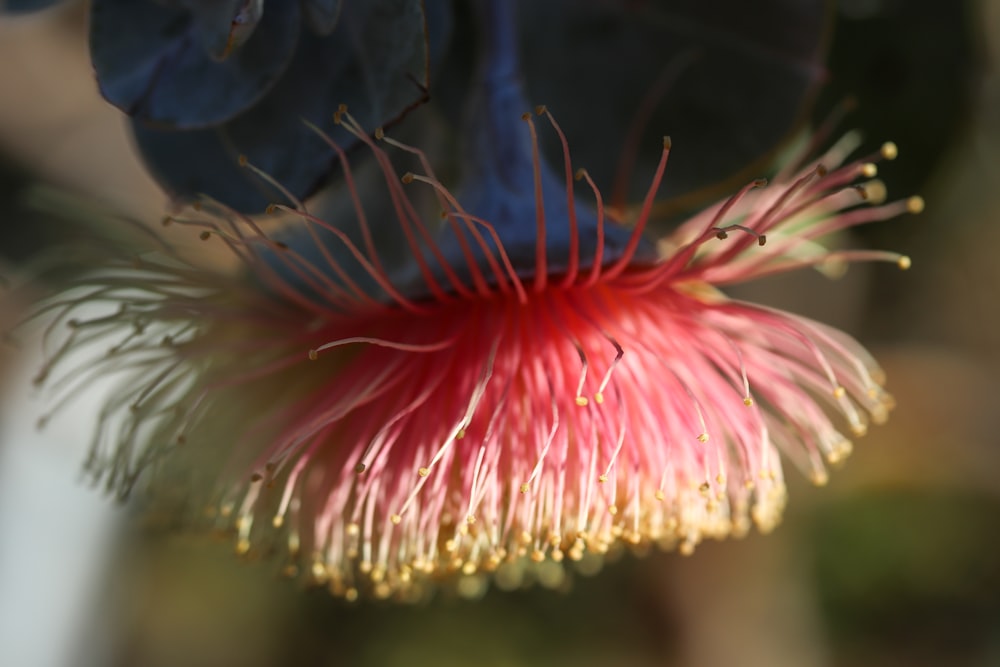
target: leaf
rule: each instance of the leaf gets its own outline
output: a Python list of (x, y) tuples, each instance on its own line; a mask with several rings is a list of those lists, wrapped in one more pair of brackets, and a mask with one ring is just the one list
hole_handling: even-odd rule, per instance
[(140, 150), (155, 175), (173, 195), (186, 200), (203, 193), (244, 212), (259, 212), (270, 202), (284, 199), (237, 163), (240, 154), (302, 199), (316, 191), (333, 166), (335, 154), (302, 120), (313, 122), (347, 149), (357, 140), (332, 123), (333, 114), (342, 102), (368, 131), (397, 119), (426, 96), (427, 77), (424, 21), (421, 0), (381, 0), (363, 5), (346, 5), (336, 29), (326, 39), (305, 31), (299, 49), (282, 79), (255, 107), (217, 128), (187, 132), (165, 131), (136, 122), (133, 126)]
[[(206, 4), (204, 13), (193, 14), (181, 8), (172, 8), (141, 0), (95, 0), (91, 13), (90, 40), (91, 55), (102, 94), (113, 104), (137, 120), (169, 128), (195, 128), (211, 126), (229, 119), (253, 105), (273, 87), (292, 59), (300, 27), (300, 17), (297, 0), (269, 0), (259, 23), (245, 44), (222, 62), (217, 62), (206, 50), (204, 44), (216, 49), (218, 33), (207, 27), (219, 18), (207, 9), (209, 5), (220, 6), (220, 0)], [(231, 8), (234, 0), (221, 0)]]
[[(662, 135), (671, 135), (674, 148), (661, 196), (676, 196), (732, 179), (758, 176), (765, 165), (759, 164), (748, 174), (739, 172), (774, 149), (796, 129), (825, 74), (824, 66), (828, 4), (823, 0), (765, 0), (748, 4), (726, 0), (635, 0), (627, 3), (604, 0), (554, 0), (539, 2), (518, 2), (525, 78), (531, 103), (547, 104), (568, 135), (577, 166), (587, 168), (610, 199), (623, 176), (627, 187), (619, 187), (618, 197), (634, 202), (644, 194), (660, 151)], [(553, 164), (561, 164), (561, 154), (552, 133), (544, 133), (547, 155)], [(635, 155), (629, 156), (629, 143), (635, 145)]]
[(221, 61), (228, 57), (233, 50), (243, 45), (255, 30), (263, 15), (264, 0), (183, 0), (186, 8), (191, 14), (200, 34), (200, 40), (207, 53), (215, 60)]
[(302, 6), (307, 27), (317, 34), (325, 36), (331, 33), (339, 20), (342, 4), (341, 0), (302, 0)]

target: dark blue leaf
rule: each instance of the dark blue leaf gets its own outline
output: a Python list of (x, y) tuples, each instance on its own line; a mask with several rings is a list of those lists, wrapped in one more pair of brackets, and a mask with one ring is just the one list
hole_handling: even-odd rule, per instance
[(338, 105), (344, 103), (368, 131), (397, 119), (426, 95), (427, 80), (425, 31), (421, 0), (382, 0), (370, 3), (345, 6), (335, 32), (327, 39), (305, 32), (293, 62), (277, 85), (252, 109), (217, 128), (188, 132), (165, 131), (134, 123), (140, 149), (154, 173), (172, 194), (183, 199), (205, 194), (242, 211), (257, 212), (279, 197), (237, 163), (242, 154), (302, 199), (320, 187), (336, 156), (302, 121), (310, 120), (348, 149), (356, 140), (331, 121)]
[(214, 59), (220, 61), (228, 57), (231, 52), (244, 44), (254, 32), (263, 15), (264, 0), (183, 0), (183, 4), (193, 17), (199, 31), (202, 44), (208, 54)]
[[(762, 0), (758, 2), (733, 2), (729, 0), (642, 0), (621, 3), (602, 0), (519, 0), (524, 74), (532, 103), (549, 105), (569, 137), (576, 163), (587, 168), (609, 196), (618, 177), (632, 171), (625, 194), (631, 202), (642, 196), (659, 155), (662, 135), (673, 136), (672, 164), (661, 194), (681, 195), (731, 178), (746, 179), (759, 175), (767, 167), (759, 161), (796, 130), (826, 73), (823, 65), (829, 16), (827, 0)], [(544, 133), (547, 154), (556, 165), (562, 157), (552, 133)], [(632, 138), (638, 155), (618, 160)], [(744, 170), (757, 159), (749, 174)]]
[(211, 44), (214, 38), (208, 32), (209, 14), (194, 15), (181, 8), (173, 8), (142, 0), (95, 0), (91, 11), (90, 48), (101, 91), (109, 101), (137, 120), (170, 128), (198, 128), (218, 124), (249, 108), (271, 89), (287, 67), (294, 53), (300, 26), (298, 0), (268, 0), (259, 25), (247, 42), (222, 62), (215, 61), (205, 49), (205, 39)]

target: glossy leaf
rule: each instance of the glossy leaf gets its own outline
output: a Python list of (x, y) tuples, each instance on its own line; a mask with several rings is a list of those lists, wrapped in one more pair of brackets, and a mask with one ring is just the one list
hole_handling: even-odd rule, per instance
[(102, 93), (113, 104), (137, 120), (170, 128), (194, 128), (211, 126), (229, 119), (253, 105), (272, 88), (287, 67), (294, 53), (300, 28), (298, 0), (268, 0), (259, 24), (245, 44), (219, 63), (208, 51), (217, 50), (223, 14), (213, 13), (223, 5), (233, 8), (234, 0), (212, 0), (198, 14), (144, 0), (95, 0), (91, 12), (90, 43), (92, 59)]
[(216, 128), (187, 132), (162, 131), (136, 122), (134, 126), (139, 146), (153, 172), (170, 192), (181, 199), (206, 194), (241, 211), (258, 212), (270, 202), (283, 199), (237, 163), (242, 154), (302, 199), (316, 190), (333, 166), (335, 155), (303, 122), (303, 118), (316, 124), (346, 148), (356, 141), (333, 123), (332, 117), (339, 104), (346, 104), (364, 127), (371, 129), (395, 120), (427, 95), (426, 43), (421, 0), (382, 0), (359, 6), (346, 5), (335, 32), (327, 39), (304, 31), (296, 57), (274, 89), (249, 111)]

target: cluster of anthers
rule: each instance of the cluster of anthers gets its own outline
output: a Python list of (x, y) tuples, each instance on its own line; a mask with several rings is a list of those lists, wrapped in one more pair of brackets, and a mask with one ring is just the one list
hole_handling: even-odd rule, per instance
[[(545, 107), (536, 109), (562, 141), (567, 219), (547, 218), (535, 121), (524, 115), (534, 152), (535, 256), (512, 257), (504, 244), (504, 222), (476, 217), (436, 178), (425, 154), (376, 130), (374, 140), (342, 107), (336, 121), (365, 146), (384, 176), (384, 191), (419, 280), (405, 290), (387, 269), (366, 217), (366, 202), (342, 147), (323, 136), (339, 159), (360, 235), (314, 215), (299, 200), (269, 208), (297, 225), (311, 246), (308, 253), (265, 232), (266, 224), (205, 201), (188, 216), (168, 219), (228, 247), (247, 270), (239, 277), (189, 265), (166, 246), (88, 274), (80, 285), (44, 306), (53, 313), (44, 337), (50, 352), (38, 382), (58, 368), (57, 407), (100, 376), (120, 377), (102, 412), (88, 464), (110, 487), (125, 493), (147, 470), (151, 480), (183, 480), (184, 494), (216, 488), (215, 520), (236, 527), (238, 553), (257, 552), (279, 535), (298, 569), (339, 596), (416, 597), (428, 581), (455, 574), (463, 592), (480, 592), (490, 571), (506, 586), (531, 579), (558, 586), (565, 561), (589, 562), (623, 545), (658, 546), (690, 553), (701, 540), (770, 529), (779, 521), (786, 498), (779, 451), (821, 485), (827, 478), (825, 464), (841, 461), (852, 449), (835, 420), (856, 436), (885, 419), (892, 404), (878, 366), (857, 342), (838, 330), (792, 314), (727, 298), (717, 287), (803, 267), (829, 269), (855, 260), (887, 260), (907, 269), (909, 258), (886, 252), (827, 249), (820, 240), (847, 228), (922, 209), (920, 198), (886, 203), (874, 163), (897, 155), (891, 143), (872, 156), (846, 162), (858, 141), (851, 134), (813, 163), (792, 166), (770, 185), (758, 180), (687, 221), (660, 244), (657, 260), (640, 260), (639, 250), (671, 147), (668, 139), (644, 200), (629, 230), (610, 214), (587, 171), (574, 171), (566, 138)], [(429, 187), (442, 211), (440, 229), (430, 227), (406, 188)], [(554, 267), (546, 230), (568, 229), (564, 261)], [(423, 173), (398, 175), (387, 150), (401, 151), (419, 162)], [(112, 336), (115, 343), (84, 363), (67, 358)], [(628, 241), (612, 256), (605, 241), (611, 231)], [(584, 214), (575, 187), (591, 202)]]

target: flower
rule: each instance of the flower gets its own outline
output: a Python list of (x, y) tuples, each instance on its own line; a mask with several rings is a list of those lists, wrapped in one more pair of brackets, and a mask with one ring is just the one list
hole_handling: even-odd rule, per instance
[[(409, 258), (404, 270), (387, 269), (372, 229), (387, 235), (385, 221), (370, 225), (351, 160), (327, 137), (341, 164), (358, 226), (356, 234), (314, 215), (300, 202), (270, 208), (305, 234), (287, 243), (262, 223), (206, 201), (188, 216), (166, 219), (227, 246), (257, 280), (188, 265), (166, 248), (89, 273), (82, 284), (47, 305), (56, 312), (46, 337), (67, 331), (39, 375), (61, 370), (60, 395), (71, 396), (98, 375), (122, 374), (119, 390), (107, 401), (89, 460), (92, 471), (125, 494), (149, 467), (151, 480), (199, 501), (197, 489), (219, 489), (213, 517), (237, 532), (237, 552), (247, 553), (279, 534), (296, 568), (304, 560), (312, 578), (340, 596), (417, 597), (428, 581), (454, 574), (467, 583), (506, 567), (508, 582), (530, 567), (546, 582), (560, 581), (560, 563), (598, 556), (623, 544), (692, 550), (702, 540), (773, 528), (787, 500), (780, 457), (788, 457), (819, 484), (852, 447), (836, 422), (856, 436), (886, 418), (892, 402), (877, 364), (854, 339), (828, 326), (782, 311), (729, 299), (720, 287), (806, 266), (827, 270), (855, 260), (889, 260), (907, 269), (909, 258), (886, 252), (826, 249), (821, 240), (836, 231), (922, 209), (919, 197), (885, 204), (874, 162), (896, 157), (891, 143), (869, 158), (845, 161), (858, 142), (851, 134), (814, 162), (787, 169), (771, 185), (759, 180), (688, 220), (654, 249), (643, 238), (671, 147), (668, 139), (641, 210), (630, 228), (612, 219), (586, 170), (573, 171), (569, 148), (552, 114), (538, 107), (564, 147), (564, 179), (557, 183), (539, 156), (535, 120), (525, 113), (522, 135), (528, 148), (528, 199), (509, 201), (495, 193), (522, 190), (517, 180), (465, 188), (469, 209), (436, 178), (424, 153), (377, 130), (374, 141), (343, 107), (336, 120), (367, 147), (383, 178), (382, 201), (390, 203)], [(112, 335), (116, 342), (91, 364), (67, 368), (66, 353)], [(416, 193), (430, 191), (443, 212), (440, 233), (420, 213)], [(417, 159), (422, 172), (398, 175), (389, 151)], [(95, 317), (75, 314), (96, 303), (110, 306)], [(532, 211), (530, 240), (523, 233), (525, 200)], [(502, 205), (511, 219), (483, 217)], [(592, 206), (579, 203), (577, 188), (594, 197)]]

